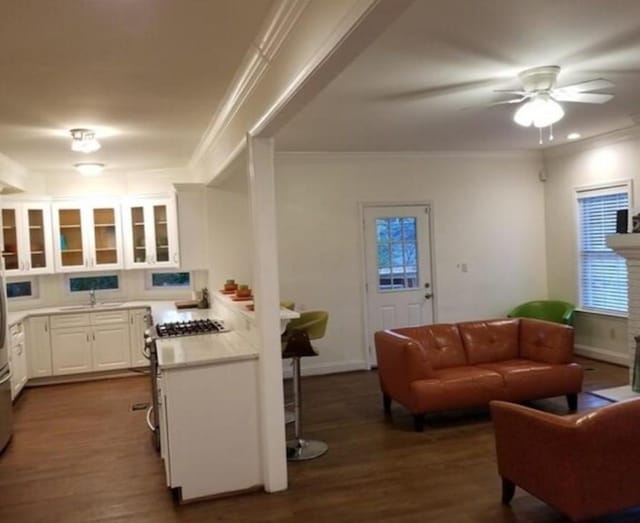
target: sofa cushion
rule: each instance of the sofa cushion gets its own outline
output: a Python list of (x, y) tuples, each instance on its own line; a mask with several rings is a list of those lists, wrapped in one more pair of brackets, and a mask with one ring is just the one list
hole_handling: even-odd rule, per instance
[(519, 358), (500, 362), (481, 364), (477, 367), (500, 374), (504, 379), (508, 400), (513, 401), (518, 401), (576, 393), (581, 391), (583, 372), (582, 368), (576, 364), (554, 364), (542, 363), (526, 359)]
[(507, 360), (517, 358), (519, 353), (519, 319), (501, 319), (499, 320), (477, 321), (459, 323), (458, 326), (463, 342), (469, 364), (477, 364)]
[(412, 338), (420, 342), (427, 353), (427, 358), (433, 369), (445, 368), (466, 365), (467, 361), (463, 346), (457, 326), (452, 324), (438, 324), (434, 325), (393, 329), (393, 332)]
[(488, 404), (492, 399), (501, 398), (506, 399), (504, 380), (500, 374), (492, 370), (469, 366), (442, 369), (434, 371), (435, 379), (418, 380), (411, 383), (410, 390), (415, 399), (416, 412), (422, 412), (480, 406)]
[(557, 324), (545, 321), (532, 319), (522, 318), (520, 325), (520, 357), (553, 364), (567, 363), (571, 362), (573, 354), (574, 336), (574, 329), (569, 326), (558, 326)]

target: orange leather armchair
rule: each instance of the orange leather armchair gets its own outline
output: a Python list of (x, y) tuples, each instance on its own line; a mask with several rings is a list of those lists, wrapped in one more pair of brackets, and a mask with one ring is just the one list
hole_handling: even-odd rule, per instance
[(517, 485), (552, 506), (569, 517), (574, 522), (581, 521), (640, 505), (640, 399), (607, 406), (594, 411), (566, 416), (559, 416), (500, 401), (490, 403), (495, 430), (498, 469), (503, 481), (502, 502), (509, 505)]

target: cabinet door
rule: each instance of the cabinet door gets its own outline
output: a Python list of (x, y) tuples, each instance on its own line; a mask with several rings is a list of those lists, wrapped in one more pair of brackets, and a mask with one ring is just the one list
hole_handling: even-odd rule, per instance
[(94, 326), (92, 335), (94, 370), (98, 371), (115, 369), (128, 368), (130, 364), (129, 347), (129, 323), (121, 324), (110, 324)]
[(131, 367), (145, 367), (149, 365), (149, 360), (146, 359), (143, 354), (144, 342), (144, 334), (147, 327), (147, 316), (150, 312), (145, 309), (141, 309), (137, 310), (129, 310), (130, 326), (130, 359)]
[(66, 328), (55, 329), (51, 331), (51, 344), (53, 375), (61, 375), (88, 372), (93, 369), (91, 349), (92, 339), (92, 332), (91, 327), (70, 327)]
[(25, 256), (27, 268), (31, 274), (47, 274), (54, 272), (53, 254), (51, 234), (51, 216), (49, 204), (37, 203), (24, 203), (22, 207), (23, 222), (25, 226), (24, 243)]
[(3, 206), (2, 211), (2, 228), (3, 250), (2, 255), (4, 262), (4, 267), (7, 275), (21, 274), (26, 270), (24, 267), (24, 255), (20, 239), (22, 232), (20, 229), (21, 225), (20, 221), (19, 206)]
[(86, 228), (84, 214), (81, 206), (68, 204), (54, 204), (53, 209), (55, 266), (58, 272), (79, 272), (89, 270), (89, 255), (85, 232)]
[(177, 225), (175, 202), (172, 198), (163, 200), (156, 200), (149, 203), (149, 211), (151, 215), (152, 230), (153, 234), (154, 255), (152, 261), (153, 266), (168, 267), (179, 267), (179, 259)]
[(53, 374), (49, 317), (33, 317), (28, 320), (28, 330), (26, 335), (29, 370), (28, 375), (33, 378), (50, 376)]
[(89, 258), (89, 265), (91, 269), (100, 270), (108, 270), (119, 269), (123, 267), (122, 250), (122, 243), (120, 235), (121, 228), (120, 219), (120, 211), (119, 207), (113, 204), (104, 204), (91, 207), (87, 209), (87, 220), (90, 225), (89, 236), (89, 240), (91, 252)]
[(144, 203), (139, 203), (130, 203), (124, 206), (124, 244), (125, 267), (129, 269), (144, 268), (150, 267), (153, 253), (153, 240), (151, 231), (151, 227), (148, 222), (149, 218), (149, 213), (145, 211)]

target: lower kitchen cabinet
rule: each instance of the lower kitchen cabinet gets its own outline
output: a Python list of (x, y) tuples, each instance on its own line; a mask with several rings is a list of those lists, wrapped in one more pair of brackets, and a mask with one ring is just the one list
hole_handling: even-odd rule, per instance
[(255, 488), (262, 484), (261, 465), (258, 436), (257, 387), (257, 360), (245, 360), (204, 366), (163, 369), (158, 380), (159, 394), (161, 454), (164, 461), (167, 485), (173, 488), (179, 488), (181, 500), (186, 501), (202, 497), (234, 492)]
[(39, 316), (28, 319), (26, 333), (29, 375), (29, 378), (49, 377), (53, 374), (49, 316)]
[(90, 372), (93, 367), (91, 353), (91, 339), (92, 331), (91, 327), (79, 326), (81, 327), (65, 327), (51, 330), (51, 344), (53, 368), (53, 374), (57, 375), (72, 374), (86, 372)]
[(116, 370), (130, 367), (130, 360), (128, 310), (118, 310), (56, 316), (52, 316), (51, 333), (51, 348), (53, 368), (53, 375), (73, 374), (96, 371)]
[(130, 366), (129, 335), (129, 327), (127, 323), (122, 324), (106, 325), (98, 325), (93, 327), (91, 349), (93, 356), (93, 370), (97, 371), (127, 368)]
[(10, 354), (9, 358), (11, 371), (11, 394), (12, 400), (18, 396), (27, 381), (27, 361), (25, 345), (24, 327), (22, 321), (11, 326), (9, 330), (10, 348)]

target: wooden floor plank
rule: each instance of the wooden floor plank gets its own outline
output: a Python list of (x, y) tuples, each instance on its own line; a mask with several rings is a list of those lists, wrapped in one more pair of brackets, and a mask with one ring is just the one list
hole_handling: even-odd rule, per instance
[[(413, 432), (413, 418), (394, 403), (391, 420), (384, 419), (376, 372), (357, 372), (344, 374), (303, 378), (306, 435), (328, 442), (330, 451), (317, 461), (289, 464), (290, 490), (275, 494), (256, 493), (177, 507), (165, 486), (161, 461), (151, 445), (143, 410), (131, 411), (132, 404), (149, 401), (149, 383), (145, 376), (26, 389), (15, 405), (15, 430), (13, 442), (0, 458), (0, 522), (46, 522), (159, 523), (220, 521), (225, 522), (340, 522), (555, 523), (565, 521), (557, 512), (518, 488), (511, 509), (500, 505), (500, 484), (496, 469), (492, 426), (486, 409), (428, 415), (424, 434)], [(589, 360), (580, 360), (590, 370), (585, 373), (585, 390), (621, 385), (627, 381), (628, 369)], [(564, 397), (534, 402), (535, 407), (558, 413), (567, 412)], [(640, 520), (640, 511), (629, 511), (598, 520), (602, 523), (626, 523)], [(606, 400), (584, 393), (579, 396), (579, 411), (609, 404)]]

